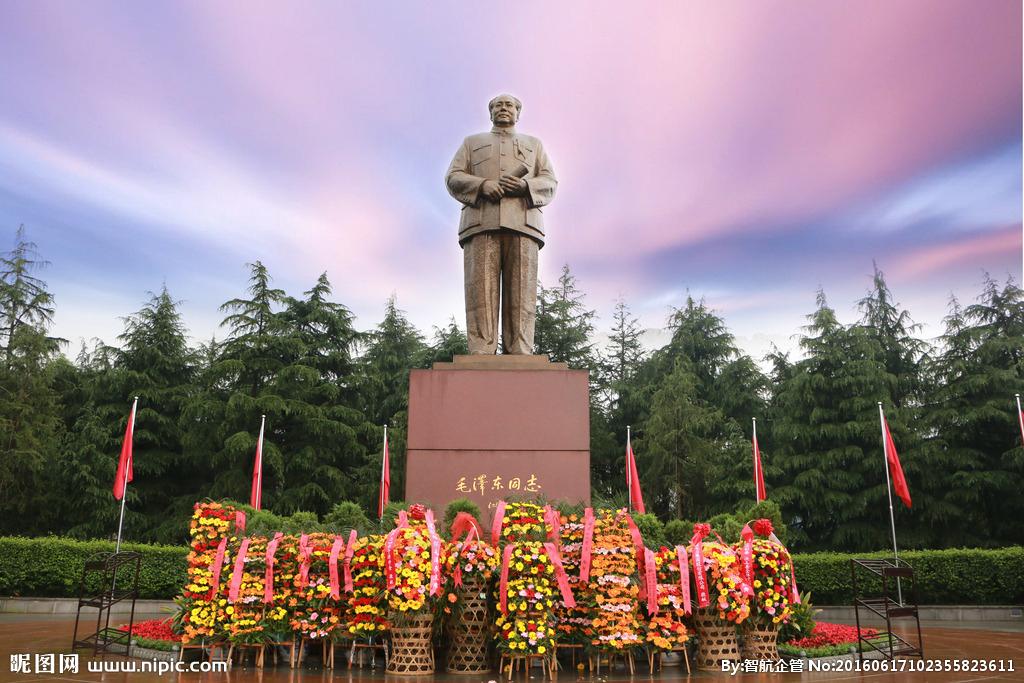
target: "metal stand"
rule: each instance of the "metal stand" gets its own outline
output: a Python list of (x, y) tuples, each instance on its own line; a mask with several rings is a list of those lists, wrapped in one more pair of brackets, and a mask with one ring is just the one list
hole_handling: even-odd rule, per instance
[[(134, 621), (135, 602), (138, 596), (138, 583), (142, 556), (139, 552), (105, 552), (94, 555), (85, 563), (80, 581), (78, 605), (72, 645), (72, 650), (80, 648), (92, 648), (95, 654), (112, 651), (113, 646), (124, 647), (123, 654), (128, 655), (131, 641), (131, 632)], [(109, 625), (112, 605), (131, 599), (131, 609), (128, 624), (128, 631), (122, 631)], [(95, 632), (80, 639), (78, 633), (83, 607), (97, 608)]]
[[(858, 656), (863, 662), (865, 647), (878, 652), (888, 659), (907, 656), (923, 657), (923, 645), (917, 601), (916, 582), (913, 568), (903, 560), (891, 559), (851, 559), (855, 614), (858, 633)], [(886, 631), (870, 637), (863, 635), (861, 624), (861, 609), (867, 610), (866, 617), (873, 615), (885, 620)], [(893, 619), (914, 619), (917, 633), (917, 644), (912, 643), (892, 631)], [(881, 578), (881, 597), (861, 597), (858, 574)], [(899, 584), (900, 578), (909, 580), (911, 601), (904, 601), (902, 590)], [(893, 587), (892, 578), (896, 579), (896, 589), (901, 594), (897, 601), (890, 597)]]

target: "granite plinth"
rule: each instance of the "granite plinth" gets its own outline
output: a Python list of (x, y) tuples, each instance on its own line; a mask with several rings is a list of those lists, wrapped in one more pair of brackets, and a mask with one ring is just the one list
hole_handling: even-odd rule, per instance
[(489, 524), (491, 513), (498, 500), (540, 496), (552, 501), (590, 502), (588, 371), (568, 369), (564, 363), (550, 363), (545, 356), (480, 356), (456, 356), (452, 363), (436, 363), (431, 370), (412, 370), (410, 380), (405, 500), (427, 504), (440, 513), (451, 500), (468, 497), (481, 507), (483, 524)]

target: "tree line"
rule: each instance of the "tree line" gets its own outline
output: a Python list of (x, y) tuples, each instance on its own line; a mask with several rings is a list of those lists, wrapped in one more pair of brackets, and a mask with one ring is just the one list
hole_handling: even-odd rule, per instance
[[(778, 504), (795, 548), (865, 550), (889, 547), (887, 497), (877, 406), (882, 401), (913, 496), (914, 509), (895, 508), (901, 547), (995, 546), (1024, 543), (1019, 519), (1024, 518), (1024, 452), (1013, 398), (1024, 378), (1024, 294), (1012, 278), (1001, 284), (989, 277), (971, 304), (951, 298), (941, 337), (922, 340), (908, 312), (899, 306), (877, 267), (854, 324), (841, 324), (822, 291), (800, 334), (800, 359), (775, 350), (759, 362), (740, 351), (722, 316), (689, 295), (667, 318), (668, 344), (646, 350), (640, 324), (624, 300), (615, 304), (610, 335), (596, 334), (596, 317), (567, 265), (554, 286), (539, 288), (535, 351), (591, 372), (591, 479), (594, 498), (609, 505), (625, 504), (624, 457), (626, 425), (631, 425), (647, 510), (664, 520), (698, 520), (751, 507), (754, 496), (751, 457), (751, 417), (756, 417), (769, 499)], [(134, 541), (183, 542), (193, 502), (205, 498), (246, 497), (261, 414), (266, 416), (263, 507), (285, 516), (304, 510), (323, 518), (339, 501), (356, 501), (366, 512), (375, 511), (384, 423), (389, 425), (393, 492), (403, 492), (408, 372), (468, 351), (464, 333), (454, 319), (424, 336), (390, 298), (376, 327), (360, 330), (350, 309), (335, 300), (326, 273), (297, 297), (276, 288), (265, 265), (255, 262), (245, 292), (221, 305), (223, 338), (191, 346), (176, 301), (164, 286), (127, 317), (116, 344), (96, 342), (69, 358), (67, 343), (50, 335), (56, 305), (40, 273), (46, 264), (19, 228), (15, 246), (0, 261), (0, 533), (109, 537), (116, 529), (118, 509), (110, 492), (132, 396), (140, 396), (135, 435), (134, 481), (128, 488), (125, 534)]]

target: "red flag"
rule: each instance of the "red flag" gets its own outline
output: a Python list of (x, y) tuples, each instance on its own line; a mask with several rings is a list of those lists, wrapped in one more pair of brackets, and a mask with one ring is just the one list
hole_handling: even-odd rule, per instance
[(120, 500), (124, 497), (128, 482), (133, 481), (133, 459), (132, 455), (134, 427), (137, 403), (137, 396), (133, 404), (127, 424), (113, 487), (113, 495), (116, 500)]
[(383, 519), (384, 509), (389, 501), (390, 483), (390, 471), (387, 432), (387, 428), (385, 425), (382, 470), (380, 485), (378, 511), (378, 518)]
[(894, 442), (891, 435), (887, 422), (883, 415), (883, 422), (885, 445), (885, 453), (887, 460), (894, 489), (897, 495), (903, 501), (907, 508), (911, 508), (911, 498)]
[(636, 466), (635, 457), (631, 445), (630, 435), (627, 433), (626, 466), (627, 484), (630, 500), (632, 510), (640, 514), (645, 514), (645, 510), (639, 478)]
[(261, 510), (262, 476), (262, 455), (264, 435), (265, 415), (261, 417), (261, 425), (256, 448), (251, 489), (250, 504), (254, 509)]
[(756, 431), (756, 423), (755, 421), (753, 436), (753, 460), (754, 478), (756, 489), (756, 502), (761, 502), (767, 498), (762, 469), (761, 456), (758, 443)]

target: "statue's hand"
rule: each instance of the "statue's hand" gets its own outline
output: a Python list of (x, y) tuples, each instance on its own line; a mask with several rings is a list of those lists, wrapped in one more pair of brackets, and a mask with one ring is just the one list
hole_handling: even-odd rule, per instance
[(505, 194), (512, 196), (525, 196), (527, 193), (527, 184), (525, 179), (513, 176), (506, 175), (501, 177), (500, 181), (500, 185)]
[(481, 193), (488, 201), (499, 201), (504, 196), (505, 192), (499, 182), (492, 180), (485, 180), (481, 187)]

